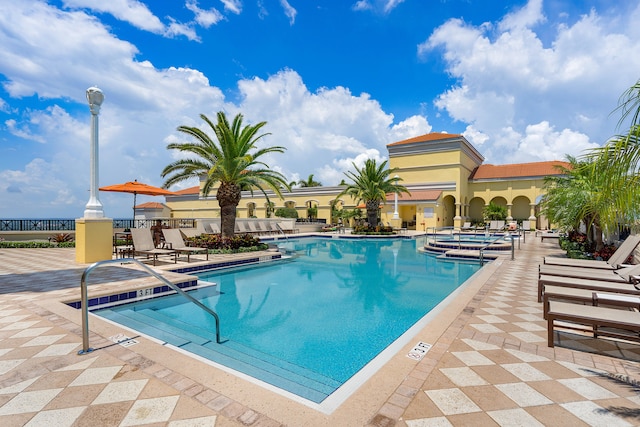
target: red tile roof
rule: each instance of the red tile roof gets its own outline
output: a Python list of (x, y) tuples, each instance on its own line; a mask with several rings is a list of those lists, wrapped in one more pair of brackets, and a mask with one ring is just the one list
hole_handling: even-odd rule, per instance
[(200, 190), (200, 187), (198, 186), (193, 186), (195, 187), (190, 187), (182, 190), (176, 191), (174, 192), (177, 194), (182, 195), (199, 194)]
[(396, 142), (386, 145), (389, 146), (393, 146), (412, 143), (420, 142), (435, 141), (447, 139), (452, 139), (461, 137), (462, 135), (458, 134), (440, 133), (429, 133), (424, 135), (419, 136)]
[(545, 161), (543, 162), (538, 162), (515, 164), (496, 165), (488, 164), (483, 164), (476, 168), (469, 178), (470, 180), (511, 178), (532, 177), (552, 175), (559, 175), (563, 173), (556, 168), (558, 164), (568, 169), (569, 163), (561, 161)]

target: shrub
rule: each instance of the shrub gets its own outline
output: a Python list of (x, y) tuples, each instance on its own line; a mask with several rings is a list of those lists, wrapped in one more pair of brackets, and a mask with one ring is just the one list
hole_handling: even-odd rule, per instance
[(276, 209), (275, 214), (276, 217), (285, 218), (293, 218), (297, 219), (298, 217), (298, 213), (296, 209), (294, 208), (288, 208), (284, 207), (286, 208), (280, 208)]
[(0, 248), (52, 248), (57, 246), (49, 242), (33, 241), (0, 241)]
[[(565, 236), (560, 235), (559, 241), (560, 247), (567, 252), (567, 256), (570, 258), (583, 259), (595, 259), (595, 247), (589, 243), (586, 235), (576, 231), (571, 231)], [(600, 258), (606, 260), (610, 257), (610, 253), (606, 258)]]
[(240, 234), (230, 238), (224, 238), (219, 234), (204, 234), (194, 237), (190, 237), (185, 239), (193, 245), (191, 246), (205, 247), (211, 250), (218, 250), (223, 253), (234, 252), (247, 252), (261, 250), (266, 250), (269, 246), (265, 243), (261, 243), (259, 239), (249, 234)]
[(371, 235), (390, 235), (395, 234), (392, 227), (386, 226), (375, 226), (361, 225), (357, 225), (352, 229), (352, 234)]
[(59, 243), (69, 242), (73, 241), (73, 237), (71, 234), (67, 233), (57, 233), (59, 234), (55, 234), (50, 237), (50, 241), (60, 244)]

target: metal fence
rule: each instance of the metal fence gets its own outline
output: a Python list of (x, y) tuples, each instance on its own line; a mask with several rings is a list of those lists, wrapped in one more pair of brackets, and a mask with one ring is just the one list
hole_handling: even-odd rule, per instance
[[(76, 219), (0, 219), (0, 231), (75, 231)], [(113, 219), (113, 228), (120, 228), (124, 229), (131, 228), (150, 228), (158, 219)], [(186, 228), (195, 227), (195, 219), (175, 219), (160, 219), (163, 225), (173, 228)]]

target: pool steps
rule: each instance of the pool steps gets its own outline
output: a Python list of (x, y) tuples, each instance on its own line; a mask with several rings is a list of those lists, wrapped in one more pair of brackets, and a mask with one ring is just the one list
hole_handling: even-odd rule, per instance
[(228, 341), (218, 345), (215, 341), (215, 334), (211, 332), (163, 315), (151, 309), (114, 311), (109, 309), (99, 311), (101, 316), (139, 331), (162, 341), (243, 373), (314, 402), (319, 403), (341, 386), (340, 382), (325, 376), (266, 354), (248, 348), (236, 342)]

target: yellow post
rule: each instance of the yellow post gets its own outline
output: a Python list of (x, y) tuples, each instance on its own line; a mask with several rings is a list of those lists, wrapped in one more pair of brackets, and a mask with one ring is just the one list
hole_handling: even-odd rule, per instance
[(80, 218), (76, 220), (76, 262), (81, 263), (91, 263), (104, 260), (112, 259), (113, 253), (113, 220), (110, 218)]

